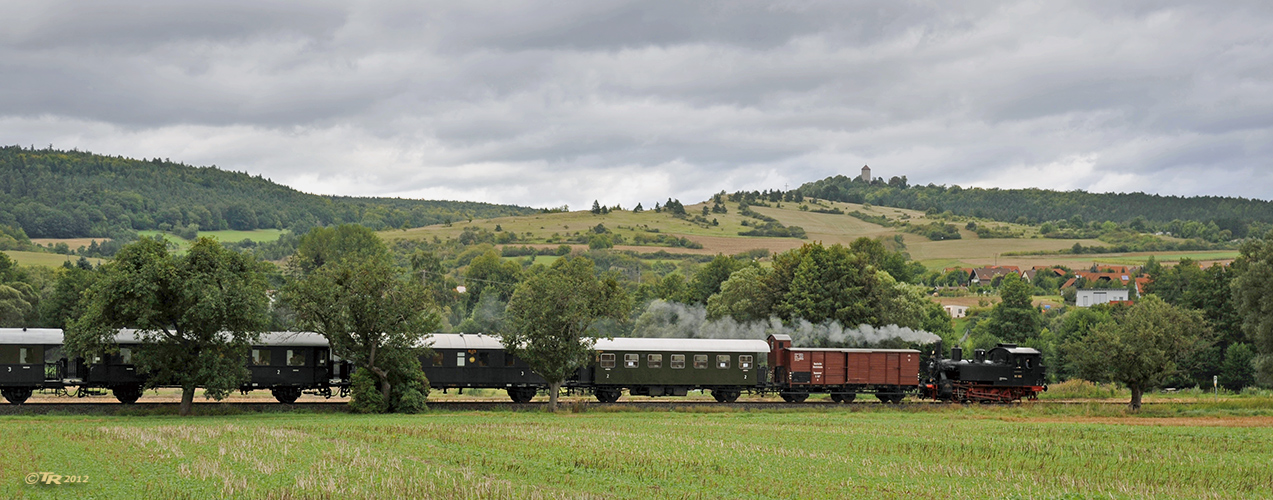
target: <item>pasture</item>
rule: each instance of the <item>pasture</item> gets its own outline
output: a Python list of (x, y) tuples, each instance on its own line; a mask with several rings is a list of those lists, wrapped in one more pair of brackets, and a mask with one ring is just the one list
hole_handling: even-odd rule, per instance
[[(230, 230), (208, 231), (199, 231), (197, 236), (204, 237), (211, 237), (223, 242), (239, 242), (245, 239), (251, 240), (258, 243), (274, 241), (280, 238), (283, 231), (278, 229), (259, 229), (247, 231)], [(175, 241), (185, 241), (184, 239), (171, 233), (154, 230), (137, 231), (140, 236), (153, 237), (156, 235), (163, 234), (165, 238)]]
[[(33, 266), (60, 267), (66, 262), (76, 263), (80, 256), (72, 255), (66, 255), (53, 253), (6, 250), (5, 253), (17, 263), (22, 266)], [(99, 265), (103, 259), (93, 258), (87, 259), (95, 265)]]
[[(1211, 403), (1152, 405), (1133, 416), (1119, 406), (1094, 404), (992, 407), (851, 405), (792, 411), (713, 408), (650, 411), (621, 407), (597, 407), (581, 413), (435, 411), (419, 415), (366, 416), (345, 414), (271, 413), (182, 418), (165, 416), (125, 417), (20, 416), (0, 417), (6, 459), (0, 462), (0, 497), (18, 498), (872, 498), (1266, 498), (1273, 489), (1273, 468), (1268, 450), (1273, 448), (1273, 410), (1267, 397)], [(39, 484), (44, 472), (83, 480), (67, 484)]]

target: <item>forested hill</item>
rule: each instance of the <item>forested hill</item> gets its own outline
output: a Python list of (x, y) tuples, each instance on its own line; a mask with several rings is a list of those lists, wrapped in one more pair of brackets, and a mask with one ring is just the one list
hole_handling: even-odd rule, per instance
[(936, 186), (909, 186), (905, 176), (874, 180), (870, 183), (840, 175), (804, 184), (797, 190), (805, 196), (838, 201), (923, 210), (950, 211), (958, 215), (975, 216), (1016, 223), (1022, 218), (1031, 223), (1071, 219), (1076, 215), (1087, 221), (1134, 222), (1139, 218), (1147, 222), (1196, 221), (1205, 224), (1213, 222), (1222, 230), (1227, 229), (1237, 238), (1245, 237), (1253, 221), (1265, 224), (1273, 223), (1273, 202), (1253, 199), (1207, 196), (1197, 197), (1160, 196), (1141, 193), (1090, 193), (1082, 191), (1054, 191), (1038, 189), (991, 189)]
[(321, 224), (359, 223), (375, 229), (406, 226), (415, 227), (457, 220), (529, 214), (536, 210), (524, 207), (468, 202), (322, 196), (304, 193), (257, 176), (210, 167), (195, 167), (163, 160), (138, 160), (73, 151), (27, 149), (14, 146), (0, 148), (0, 226), (21, 227), (29, 237), (69, 238), (74, 237), (116, 237), (136, 230), (188, 228), (193, 223), (203, 230), (275, 228), (301, 230)]

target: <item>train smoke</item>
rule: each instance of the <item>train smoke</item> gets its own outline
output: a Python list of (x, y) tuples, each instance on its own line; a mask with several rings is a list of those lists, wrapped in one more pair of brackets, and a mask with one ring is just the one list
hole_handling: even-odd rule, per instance
[(825, 346), (858, 347), (872, 346), (884, 341), (897, 340), (927, 344), (938, 342), (940, 337), (929, 332), (891, 325), (876, 327), (861, 325), (856, 328), (845, 328), (837, 320), (816, 324), (801, 319), (786, 325), (775, 316), (762, 321), (738, 322), (730, 317), (708, 321), (705, 307), (654, 300), (637, 319), (632, 335), (638, 337), (743, 339), (765, 339), (771, 334), (786, 334), (791, 336), (794, 346), (806, 347)]

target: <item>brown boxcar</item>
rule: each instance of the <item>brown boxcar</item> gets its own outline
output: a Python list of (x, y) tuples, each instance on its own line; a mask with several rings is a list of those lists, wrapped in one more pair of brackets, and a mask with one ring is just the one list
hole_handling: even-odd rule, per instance
[(887, 402), (900, 401), (906, 394), (918, 390), (919, 378), (920, 351), (904, 349), (801, 348), (791, 346), (791, 338), (787, 335), (776, 334), (769, 337), (769, 364), (772, 376), (771, 381), (787, 401), (803, 401), (810, 393), (829, 393), (835, 401), (852, 401), (858, 393), (870, 393)]

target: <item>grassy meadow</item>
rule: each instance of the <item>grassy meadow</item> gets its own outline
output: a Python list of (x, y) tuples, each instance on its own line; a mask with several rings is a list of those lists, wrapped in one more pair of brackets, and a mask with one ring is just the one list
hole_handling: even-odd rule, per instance
[[(660, 412), (606, 406), (579, 413), (436, 411), (419, 415), (366, 416), (343, 414), (277, 413), (193, 417), (148, 416), (142, 417), (40, 416), (0, 417), (5, 460), (0, 461), (0, 498), (333, 498), (1202, 498), (1253, 498), (1273, 495), (1273, 406), (1266, 397), (1197, 404), (1154, 405), (1133, 416), (1116, 405), (1026, 405), (997, 407), (855, 405), (792, 411), (745, 411), (713, 407)], [(87, 477), (87, 482), (57, 485), (24, 484), (33, 471)]]
[[(66, 255), (53, 253), (7, 250), (3, 252), (21, 266), (34, 266), (57, 267), (61, 266), (66, 262), (75, 263), (79, 258), (79, 256), (73, 255)], [(102, 259), (94, 258), (87, 259), (95, 265), (101, 264)]]
[[(257, 242), (268, 242), (278, 240), (284, 230), (274, 229), (258, 229), (247, 231), (230, 230), (208, 231), (199, 231), (197, 236), (204, 237), (211, 237), (223, 242), (237, 242), (247, 239)], [(166, 239), (177, 241), (185, 241), (181, 238), (171, 233), (154, 230), (137, 231), (140, 236), (153, 237), (159, 234), (163, 234)]]

